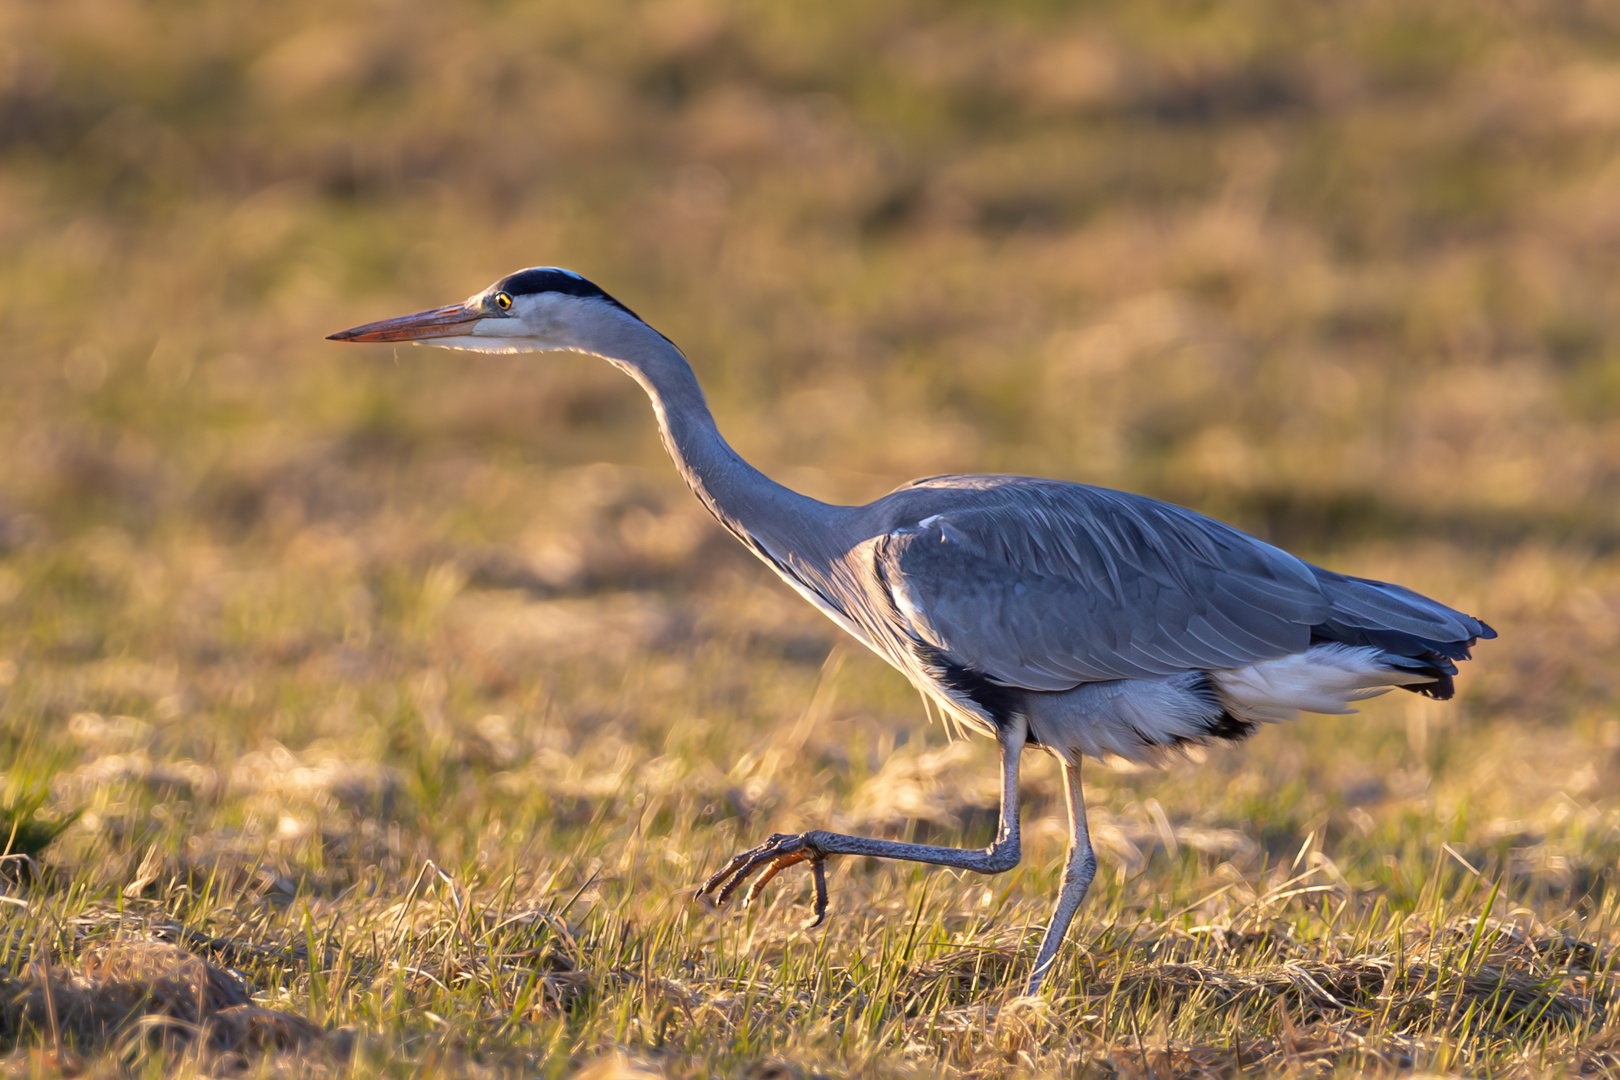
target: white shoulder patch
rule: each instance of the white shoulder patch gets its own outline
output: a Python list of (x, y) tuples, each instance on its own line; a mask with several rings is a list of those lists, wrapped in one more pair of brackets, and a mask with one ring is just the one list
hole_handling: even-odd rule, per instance
[(910, 636), (923, 641), (935, 641), (937, 637), (930, 620), (910, 582), (902, 576), (887, 583), (890, 594), (897, 610), (908, 625)]

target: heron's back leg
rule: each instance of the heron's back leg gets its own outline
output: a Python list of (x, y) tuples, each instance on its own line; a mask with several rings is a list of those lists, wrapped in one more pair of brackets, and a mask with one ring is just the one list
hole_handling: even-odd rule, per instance
[(1085, 898), (1095, 874), (1096, 860), (1089, 836), (1078, 758), (1073, 764), (1063, 763), (1065, 791), (1071, 829), (1071, 840), (1058, 900), (1040, 946), (1026, 991), (1030, 995), (1037, 993), (1053, 963), (1074, 916)]

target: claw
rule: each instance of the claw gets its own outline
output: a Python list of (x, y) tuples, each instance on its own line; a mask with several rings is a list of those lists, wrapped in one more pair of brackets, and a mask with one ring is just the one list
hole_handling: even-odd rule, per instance
[[(742, 898), (742, 906), (747, 907), (758, 897), (766, 884), (785, 868), (807, 861), (811, 863), (815, 893), (814, 917), (804, 928), (809, 929), (820, 925), (825, 919), (828, 903), (823, 854), (803, 835), (774, 834), (763, 844), (735, 856), (718, 872), (710, 877), (695, 894), (695, 901), (710, 905), (709, 895), (714, 894), (712, 903), (723, 907), (746, 882), (749, 886)], [(750, 883), (750, 879), (757, 871), (760, 875)]]
[(821, 857), (812, 858), (812, 871), (815, 895), (813, 910), (813, 917), (803, 928), (809, 930), (820, 926), (825, 920), (828, 907), (828, 894), (824, 869), (825, 859)]
[(810, 857), (801, 852), (777, 857), (769, 863), (761, 874), (753, 880), (743, 898), (742, 905), (746, 907), (750, 906), (763, 889), (766, 884), (785, 868), (806, 860)]
[(778, 834), (759, 848), (755, 849), (722, 888), (716, 899), (723, 906), (741, 885), (760, 867), (774, 863), (778, 860), (797, 853), (802, 843), (799, 837)]
[(776, 841), (777, 836), (773, 836), (766, 844), (758, 848), (743, 852), (735, 856), (720, 870), (710, 877), (698, 891), (700, 897), (712, 891), (721, 883), (758, 852)]

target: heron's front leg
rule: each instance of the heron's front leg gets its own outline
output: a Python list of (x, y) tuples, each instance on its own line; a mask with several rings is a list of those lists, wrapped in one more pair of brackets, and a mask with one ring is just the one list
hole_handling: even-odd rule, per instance
[(743, 896), (744, 907), (753, 901), (765, 884), (781, 870), (801, 862), (810, 862), (815, 884), (814, 918), (806, 928), (817, 926), (824, 920), (828, 902), (824, 869), (824, 858), (833, 855), (859, 855), (919, 862), (988, 874), (1002, 872), (1016, 866), (1021, 856), (1018, 783), (1021, 752), (1027, 740), (1027, 723), (1023, 717), (1013, 717), (1000, 728), (1002, 779), (1000, 822), (997, 840), (987, 849), (960, 849), (866, 838), (817, 830), (796, 834), (777, 834), (758, 847), (739, 854), (697, 890), (697, 900), (712, 895), (723, 906), (754, 873), (761, 873)]

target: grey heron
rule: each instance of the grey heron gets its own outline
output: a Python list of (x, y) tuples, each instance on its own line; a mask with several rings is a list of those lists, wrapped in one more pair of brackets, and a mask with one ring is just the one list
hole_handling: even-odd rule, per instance
[(722, 437), (683, 351), (613, 297), (572, 271), (541, 266), (512, 273), (460, 303), (343, 330), (332, 341), (415, 343), (489, 353), (572, 351), (601, 357), (633, 377), (650, 397), (666, 448), (686, 482), (714, 517), (806, 600), (893, 666), (950, 716), (999, 742), (1002, 768), (999, 834), (987, 849), (960, 849), (812, 831), (777, 835), (733, 859), (696, 891), (724, 905), (747, 883), (744, 906), (783, 868), (807, 862), (814, 882), (814, 926), (827, 912), (824, 860), (838, 854), (900, 859), (989, 874), (1008, 870), (1020, 862), (1019, 773), (1022, 750), (1035, 745), (1060, 761), (1071, 829), (1059, 895), (1025, 990), (1037, 993), (1096, 872), (1079, 773), (1083, 757), (1153, 761), (1180, 747), (1244, 739), (1262, 722), (1291, 718), (1299, 712), (1345, 713), (1351, 702), (1399, 687), (1444, 700), (1453, 696), (1457, 666), (1478, 639), (1497, 636), (1487, 624), (1401, 586), (1329, 572), (1204, 515), (1151, 498), (1071, 482), (1003, 475), (945, 475), (914, 481), (865, 506), (833, 506), (796, 493), (750, 466)]

